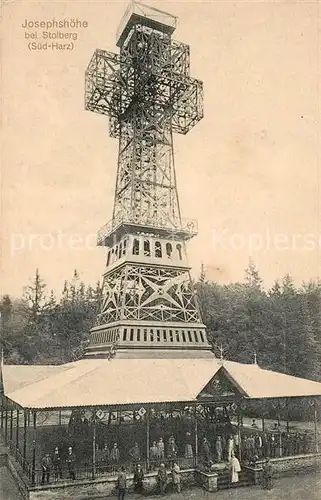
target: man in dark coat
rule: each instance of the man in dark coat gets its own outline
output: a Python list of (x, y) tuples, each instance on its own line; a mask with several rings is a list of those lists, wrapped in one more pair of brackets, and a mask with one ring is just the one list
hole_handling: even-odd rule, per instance
[(117, 480), (118, 498), (118, 500), (124, 500), (126, 492), (127, 486), (127, 481), (126, 472), (124, 467), (122, 467), (119, 472)]
[(157, 476), (157, 480), (159, 488), (160, 494), (164, 495), (165, 493), (166, 488), (168, 480), (167, 475), (167, 474), (164, 463), (161, 463)]
[(272, 488), (272, 474), (273, 476), (272, 466), (269, 458), (268, 458), (265, 463), (263, 467), (263, 488), (266, 489), (271, 490)]
[(53, 465), (54, 473), (55, 480), (61, 479), (62, 477), (62, 468), (60, 452), (58, 447), (55, 447), (54, 453), (52, 461)]
[(48, 453), (43, 457), (42, 462), (42, 479), (41, 483), (44, 484), (45, 482), (49, 483), (51, 469), (52, 467), (52, 461), (49, 454)]
[(66, 461), (67, 463), (69, 474), (69, 478), (73, 480), (75, 480), (75, 455), (72, 447), (69, 447), (68, 449), (68, 453)]
[(135, 469), (133, 481), (134, 481), (134, 490), (138, 493), (143, 493), (143, 489), (144, 473), (142, 469), (140, 464), (137, 464), (136, 471)]

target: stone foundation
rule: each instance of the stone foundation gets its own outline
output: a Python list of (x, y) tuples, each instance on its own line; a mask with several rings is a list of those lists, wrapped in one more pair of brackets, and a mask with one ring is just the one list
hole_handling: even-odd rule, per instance
[[(104, 498), (117, 495), (116, 484), (117, 476), (110, 478), (99, 479), (88, 481), (69, 481), (61, 482), (47, 486), (42, 486), (30, 488), (29, 493), (29, 500), (65, 500), (77, 498), (85, 499)], [(145, 474), (144, 485), (145, 492), (153, 494), (157, 492), (157, 472)], [(187, 489), (195, 484), (195, 473), (194, 469), (181, 470), (181, 483), (182, 487)], [(127, 479), (127, 484), (129, 493), (133, 491), (133, 475), (129, 475)], [(169, 482), (168, 489), (171, 490), (171, 476), (169, 472), (168, 476)]]
[(195, 470), (194, 475), (194, 485), (196, 481), (196, 484), (202, 487), (207, 491), (212, 492), (214, 492), (218, 490), (218, 474), (214, 472), (206, 472)]
[[(117, 477), (106, 477), (94, 480), (78, 481), (66, 480), (62, 482), (51, 484), (47, 486), (29, 487), (23, 479), (23, 475), (20, 466), (8, 455), (5, 457), (1, 455), (1, 461), (7, 465), (26, 500), (65, 500), (78, 498), (91, 500), (92, 499), (105, 498), (117, 495), (116, 485)], [(321, 454), (279, 458), (271, 460), (273, 471), (275, 477), (305, 473), (321, 470)], [(216, 492), (218, 488), (219, 471), (207, 472), (196, 469), (186, 469), (181, 472), (181, 482), (183, 490), (196, 485), (201, 486), (205, 490), (211, 492)], [(157, 472), (152, 472), (145, 475), (144, 485), (146, 493), (153, 494), (157, 492)], [(262, 473), (262, 463), (258, 463), (256, 467), (246, 467), (247, 475), (253, 484), (258, 484)], [(133, 491), (133, 475), (128, 475), (128, 487), (129, 493)], [(168, 475), (169, 480), (168, 491), (172, 490), (171, 477), (170, 472)], [(223, 464), (220, 465), (223, 473)]]
[(312, 472), (317, 470), (321, 470), (321, 453), (317, 453), (319, 454), (302, 455), (290, 457), (285, 457), (281, 458), (271, 459), (271, 462), (275, 476), (279, 477), (287, 475), (292, 475), (300, 473), (307, 473)]

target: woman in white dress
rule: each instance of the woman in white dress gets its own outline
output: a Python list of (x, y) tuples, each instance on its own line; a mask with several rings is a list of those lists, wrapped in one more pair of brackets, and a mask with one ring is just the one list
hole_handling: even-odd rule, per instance
[(233, 451), (231, 461), (231, 482), (233, 483), (237, 483), (239, 480), (239, 472), (241, 472), (241, 467), (239, 461)]

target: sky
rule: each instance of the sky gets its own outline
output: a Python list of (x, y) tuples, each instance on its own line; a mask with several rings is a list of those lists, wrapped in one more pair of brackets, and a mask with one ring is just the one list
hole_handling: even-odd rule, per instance
[[(176, 2), (150, 1), (150, 5), (177, 15), (180, 21), (172, 38), (191, 45), (191, 75), (204, 81), (204, 118), (185, 136), (174, 135), (176, 169), (182, 216), (198, 219), (199, 233), (188, 245), (189, 262), (194, 276), (198, 275), (203, 262), (207, 278), (223, 283), (242, 280), (250, 257), (255, 261), (266, 286), (289, 272), (297, 283), (320, 277), (321, 252), (320, 211), (320, 39), (320, 15), (317, 1), (181, 1)], [(2, 2), (2, 80), (1, 217), (1, 276), (0, 294), (19, 295), (37, 268), (48, 286), (59, 292), (76, 267), (86, 283), (96, 283), (104, 269), (106, 249), (95, 246), (95, 232), (111, 219), (117, 159), (117, 140), (109, 137), (107, 117), (84, 111), (84, 72), (95, 48), (116, 51), (116, 30), (128, 3), (121, 1), (38, 1), (16, 0)], [(77, 33), (72, 50), (44, 49), (43, 31)], [(25, 23), (53, 20), (81, 20), (82, 27), (66, 29), (24, 28)]]

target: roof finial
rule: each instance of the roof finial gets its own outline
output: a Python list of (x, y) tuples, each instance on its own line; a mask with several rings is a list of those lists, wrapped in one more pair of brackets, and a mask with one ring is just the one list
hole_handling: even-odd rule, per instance
[(1, 367), (4, 366), (4, 350), (2, 346), (1, 353)]
[(254, 365), (257, 365), (257, 354), (255, 350), (254, 353)]

